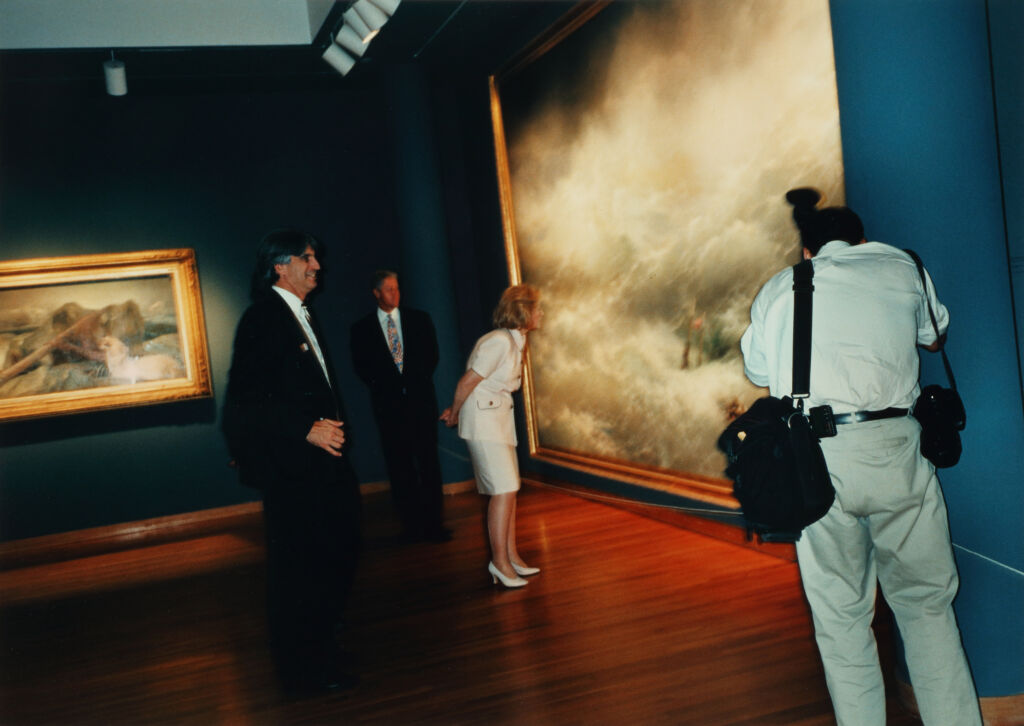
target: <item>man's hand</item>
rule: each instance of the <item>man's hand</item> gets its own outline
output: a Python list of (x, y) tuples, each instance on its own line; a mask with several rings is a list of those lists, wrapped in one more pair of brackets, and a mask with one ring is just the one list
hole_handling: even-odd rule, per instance
[(306, 437), (308, 442), (324, 450), (333, 456), (341, 457), (341, 449), (345, 441), (344, 433), (341, 428), (344, 422), (330, 419), (321, 419), (314, 423)]

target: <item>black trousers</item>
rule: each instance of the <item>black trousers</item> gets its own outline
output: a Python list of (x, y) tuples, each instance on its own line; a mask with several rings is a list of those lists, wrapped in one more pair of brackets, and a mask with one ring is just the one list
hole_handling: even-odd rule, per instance
[(266, 541), (267, 583), (267, 613), (271, 650), (279, 673), (285, 681), (300, 682), (321, 677), (336, 665), (335, 627), (342, 619), (354, 576), (360, 543), (360, 499), (357, 485), (353, 483), (321, 483), (283, 480), (275, 482), (264, 490), (263, 505)]
[(437, 421), (432, 417), (417, 416), (407, 411), (382, 419), (378, 413), (378, 424), (395, 508), (406, 534), (414, 536), (429, 535), (440, 531), (443, 526), (443, 491), (438, 452)]

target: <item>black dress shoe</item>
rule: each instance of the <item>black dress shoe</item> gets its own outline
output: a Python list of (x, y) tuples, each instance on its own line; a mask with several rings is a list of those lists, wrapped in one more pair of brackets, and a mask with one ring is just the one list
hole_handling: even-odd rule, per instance
[(357, 675), (338, 672), (329, 674), (322, 674), (299, 680), (290, 680), (283, 683), (283, 689), (287, 698), (291, 700), (303, 699), (339, 693), (353, 689), (359, 684), (360, 680)]
[(423, 538), (426, 541), (440, 543), (451, 541), (453, 537), (453, 533), (449, 528), (441, 527), (436, 529), (428, 531)]
[(322, 691), (329, 692), (336, 692), (350, 690), (358, 685), (360, 681), (358, 675), (342, 672), (337, 672), (326, 676), (315, 683)]

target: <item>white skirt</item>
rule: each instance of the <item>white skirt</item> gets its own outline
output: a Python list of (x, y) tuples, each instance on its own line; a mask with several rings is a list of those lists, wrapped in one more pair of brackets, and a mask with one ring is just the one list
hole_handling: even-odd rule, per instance
[(518, 491), (520, 487), (520, 480), (515, 446), (501, 442), (473, 440), (466, 440), (477, 484), (478, 493), (488, 495), (495, 495)]

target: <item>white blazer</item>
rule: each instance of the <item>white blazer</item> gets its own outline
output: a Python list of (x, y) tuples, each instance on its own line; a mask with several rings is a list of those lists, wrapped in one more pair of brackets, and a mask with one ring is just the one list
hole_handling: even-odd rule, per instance
[(521, 331), (500, 328), (486, 334), (478, 340), (468, 359), (467, 370), (471, 369), (484, 378), (468, 396), (459, 413), (458, 434), (463, 439), (500, 442), (515, 446), (517, 442), (513, 411), (512, 392), (520, 388), (523, 353), (526, 337)]

